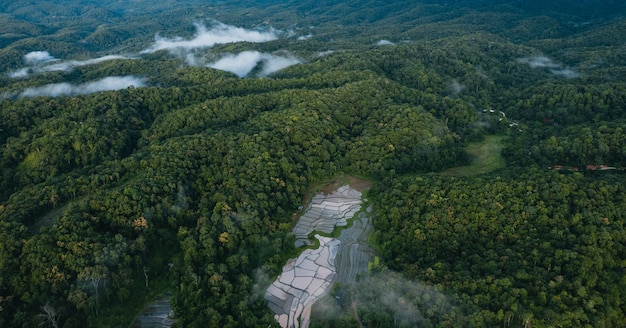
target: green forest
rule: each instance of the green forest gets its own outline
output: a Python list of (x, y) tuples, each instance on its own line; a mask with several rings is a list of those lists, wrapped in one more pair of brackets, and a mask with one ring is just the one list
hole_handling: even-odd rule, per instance
[[(0, 327), (131, 327), (142, 307), (164, 291), (171, 292), (176, 327), (279, 327), (262, 294), (289, 258), (295, 255), (293, 219), (313, 187), (349, 174), (374, 182), (367, 195), (375, 214), (370, 239), (378, 256), (370, 271), (352, 286), (337, 286), (322, 305), (334, 308), (333, 315), (314, 307), (312, 327), (626, 327), (626, 33), (626, 5), (616, 1), (555, 1), (547, 5), (537, 1), (256, 1), (106, 1), (68, 0), (2, 3), (0, 7)], [(190, 47), (213, 29), (233, 31), (251, 38)], [(227, 60), (240, 53), (256, 60), (242, 73)]]

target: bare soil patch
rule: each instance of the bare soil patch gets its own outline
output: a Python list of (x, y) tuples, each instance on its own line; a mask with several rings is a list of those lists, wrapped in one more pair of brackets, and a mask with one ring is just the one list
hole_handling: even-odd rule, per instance
[(316, 191), (316, 190), (325, 194), (330, 194), (336, 191), (340, 187), (344, 185), (349, 185), (351, 188), (361, 192), (368, 189), (372, 187), (372, 182), (368, 180), (358, 178), (354, 176), (349, 175), (345, 175), (329, 182), (320, 188), (319, 186), (315, 186), (307, 192), (309, 193)]

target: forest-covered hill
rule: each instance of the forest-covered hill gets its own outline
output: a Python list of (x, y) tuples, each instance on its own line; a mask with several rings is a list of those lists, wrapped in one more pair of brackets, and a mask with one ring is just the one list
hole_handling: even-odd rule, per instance
[[(382, 263), (345, 295), (360, 295), (368, 301), (333, 303), (335, 315), (316, 318), (311, 325), (345, 327), (364, 324), (370, 327), (412, 326), (439, 327), (617, 327), (626, 326), (626, 258), (624, 225), (626, 208), (626, 55), (624, 5), (617, 1), (542, 2), (536, 1), (160, 1), (22, 1), (0, 5), (0, 327), (127, 327), (147, 300), (168, 288), (179, 327), (247, 327), (277, 325), (262, 293), (293, 253), (292, 220), (310, 186), (348, 173), (373, 180), (370, 197), (376, 213), (372, 238)], [(446, 169), (472, 163), (472, 156), (465, 149), (494, 134), (506, 166), (458, 176), (440, 173)], [(361, 288), (376, 283), (412, 311), (410, 316), (389, 316), (379, 294)], [(616, 169), (585, 171), (587, 165)]]

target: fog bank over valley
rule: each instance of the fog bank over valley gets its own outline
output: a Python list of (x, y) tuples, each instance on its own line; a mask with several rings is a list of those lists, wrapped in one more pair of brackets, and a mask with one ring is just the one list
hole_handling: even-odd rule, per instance
[(550, 73), (554, 75), (561, 76), (569, 79), (579, 77), (580, 73), (568, 68), (563, 67), (563, 65), (556, 63), (551, 59), (547, 57), (543, 56), (532, 56), (518, 59), (518, 62), (522, 63), (527, 64), (532, 68), (548, 69)]
[[(26, 66), (11, 72), (7, 75), (13, 79), (25, 79), (35, 74), (41, 74), (47, 72), (70, 72), (79, 67), (98, 64), (113, 60), (133, 60), (138, 59), (145, 55), (164, 50), (174, 56), (179, 57), (187, 66), (203, 66), (230, 72), (242, 78), (249, 76), (267, 76), (287, 67), (302, 63), (300, 59), (290, 55), (282, 56), (251, 50), (238, 53), (212, 54), (208, 57), (216, 57), (220, 59), (212, 61), (207, 60), (201, 51), (219, 44), (242, 42), (260, 43), (276, 40), (282, 32), (272, 28), (263, 31), (257, 30), (251, 30), (229, 25), (213, 20), (210, 27), (198, 22), (194, 24), (196, 31), (195, 35), (189, 39), (178, 37), (166, 38), (157, 34), (153, 44), (137, 54), (123, 55), (108, 55), (96, 58), (84, 60), (62, 60), (55, 57), (48, 51), (42, 50), (29, 52), (22, 57)], [(137, 87), (145, 86), (145, 79), (133, 77), (123, 77), (116, 76), (77, 85), (69, 83), (58, 83), (28, 88), (20, 92), (4, 93), (3, 97), (10, 95), (21, 97), (71, 95), (87, 94), (95, 92), (121, 89), (133, 85)]]
[(140, 53), (151, 53), (162, 50), (167, 50), (176, 52), (181, 50), (186, 51), (201, 48), (210, 48), (217, 44), (223, 44), (239, 42), (244, 42), (261, 43), (276, 40), (278, 37), (279, 31), (272, 29), (265, 31), (248, 30), (243, 28), (228, 25), (215, 21), (213, 27), (209, 29), (204, 25), (200, 23), (195, 23), (196, 30), (196, 34), (192, 39), (186, 40), (181, 37), (167, 38), (162, 37), (157, 34), (154, 44)]
[(254, 69), (260, 66), (259, 76), (267, 76), (289, 66), (301, 63), (301, 61), (294, 57), (284, 57), (253, 51), (247, 51), (237, 54), (227, 54), (219, 60), (207, 66), (209, 67), (234, 73), (235, 74), (240, 77), (248, 76)]
[(98, 80), (80, 84), (62, 83), (49, 84), (41, 86), (28, 88), (19, 93), (18, 97), (50, 96), (55, 97), (64, 95), (67, 96), (81, 95), (104, 91), (110, 91), (124, 89), (132, 86), (137, 87), (141, 87), (145, 86), (145, 79), (143, 78), (132, 76), (114, 76), (112, 77), (108, 77)]
[(30, 76), (31, 74), (58, 71), (62, 71), (69, 72), (78, 67), (102, 63), (108, 61), (122, 59), (133, 59), (129, 57), (118, 55), (109, 55), (97, 58), (85, 60), (75, 60), (61, 61), (50, 55), (49, 51), (36, 51), (28, 53), (24, 57), (24, 61), (28, 66), (19, 69), (9, 74), (9, 77), (14, 78), (25, 78)]

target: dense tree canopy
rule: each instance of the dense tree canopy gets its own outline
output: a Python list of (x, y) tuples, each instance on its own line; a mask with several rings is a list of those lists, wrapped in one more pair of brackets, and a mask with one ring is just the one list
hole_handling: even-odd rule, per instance
[[(166, 289), (173, 291), (172, 304), (180, 327), (229, 327), (277, 325), (262, 295), (270, 279), (294, 253), (293, 218), (311, 185), (348, 173), (374, 180), (370, 195), (376, 214), (372, 239), (382, 262), (356, 285), (336, 289), (346, 297), (338, 316), (321, 319), (313, 325), (382, 327), (404, 325), (494, 327), (617, 327), (626, 325), (625, 239), (626, 93), (622, 5), (596, 6), (583, 14), (558, 2), (536, 9), (534, 4), (452, 1), (445, 5), (432, 1), (328, 1), (246, 2), (169, 1), (157, 4), (67, 0), (0, 5), (0, 326), (126, 326), (150, 297)], [(235, 42), (189, 51), (145, 52), (159, 31), (168, 41), (194, 37), (192, 21), (212, 20), (276, 34), (276, 39), (264, 43)], [(207, 66), (222, 55), (254, 50), (283, 58), (298, 58), (298, 63), (268, 75), (259, 74), (244, 78)], [(438, 173), (450, 167), (472, 164), (473, 159), (464, 147), (491, 134), (498, 135), (506, 168), (464, 177)], [(24, 90), (84, 85), (109, 76), (138, 76), (143, 83), (111, 91), (29, 96)], [(380, 306), (375, 301), (386, 288), (395, 298)], [(45, 69), (47, 61), (75, 65), (66, 69)], [(381, 309), (407, 309), (404, 313), (388, 315)], [(258, 63), (251, 72), (262, 72), (267, 63)], [(117, 53), (115, 59), (85, 61)], [(46, 62), (36, 65), (27, 53)], [(611, 169), (589, 171), (587, 165)]]
[(378, 201), (375, 238), (389, 267), (404, 273), (409, 277), (434, 285), (446, 290), (465, 306), (467, 324), (488, 327), (502, 324), (504, 318), (523, 326), (571, 326), (610, 327), (624, 323), (624, 286), (622, 255), (624, 251), (624, 176), (587, 177), (579, 173), (567, 175), (552, 171), (534, 169), (513, 175), (504, 172), (497, 176), (466, 178), (435, 176), (397, 178), (381, 184), (372, 192)]

